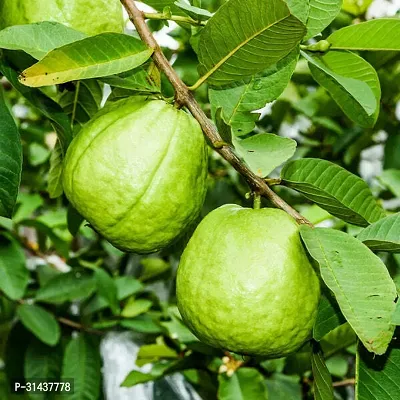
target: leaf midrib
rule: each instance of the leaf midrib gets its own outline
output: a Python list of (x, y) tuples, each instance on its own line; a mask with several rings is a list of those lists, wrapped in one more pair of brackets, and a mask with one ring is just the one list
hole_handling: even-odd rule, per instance
[(274, 23), (270, 24), (261, 30), (252, 35), (243, 42), (242, 42), (232, 50), (216, 64), (209, 70), (204, 75), (201, 79), (203, 81), (207, 79), (218, 70), (221, 66), (238, 52), (243, 46), (247, 45), (250, 41), (254, 39), (273, 26), (274, 26), (286, 19), (291, 17), (293, 15), (289, 12), (286, 16), (278, 20), (274, 21)]

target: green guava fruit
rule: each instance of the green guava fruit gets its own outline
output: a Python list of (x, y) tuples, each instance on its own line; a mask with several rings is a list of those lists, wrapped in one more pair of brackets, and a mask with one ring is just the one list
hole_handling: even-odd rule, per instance
[(154, 252), (171, 244), (198, 216), (204, 201), (206, 190), (207, 164), (207, 148), (199, 123), (190, 115), (161, 100), (146, 100), (132, 98), (121, 100), (103, 110), (86, 125), (74, 139), (68, 149), (64, 163), (63, 174), (63, 183), (64, 191), (69, 200), (78, 211), (97, 231), (116, 247), (122, 250), (143, 253)]
[(124, 24), (121, 4), (119, 0), (0, 0), (0, 30), (9, 26), (27, 24), (44, 21), (49, 21), (58, 22), (85, 33), (89, 35), (95, 35), (104, 32), (123, 32), (123, 28)]
[(209, 213), (198, 226), (183, 253), (177, 274), (177, 299), (178, 307), (185, 323), (200, 340), (209, 345), (241, 354), (266, 356), (270, 358), (279, 358), (296, 351), (309, 338), (316, 317), (320, 294), (319, 280), (311, 264), (301, 243), (298, 226), (294, 219), (281, 210), (268, 208), (258, 209), (249, 209), (234, 205), (225, 205)]

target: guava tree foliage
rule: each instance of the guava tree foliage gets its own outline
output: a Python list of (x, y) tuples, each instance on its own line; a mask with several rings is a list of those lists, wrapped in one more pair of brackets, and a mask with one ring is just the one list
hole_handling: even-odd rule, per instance
[[(126, 387), (151, 381), (160, 382), (168, 375), (180, 372), (204, 399), (354, 399), (367, 400), (400, 399), (400, 331), (400, 308), (397, 304), (400, 276), (400, 124), (395, 110), (400, 98), (400, 18), (365, 19), (371, 1), (341, 0), (145, 0), (156, 12), (140, 12), (133, 0), (120, 0), (137, 30), (124, 33), (106, 32), (91, 36), (58, 22), (46, 21), (9, 26), (0, 31), (0, 360), (0, 399), (13, 398), (8, 385), (14, 380), (75, 378), (75, 393), (65, 399), (103, 399), (99, 342), (110, 331), (133, 331), (142, 345), (135, 363), (140, 367), (151, 363), (151, 369), (132, 371), (121, 384)], [(208, 192), (201, 216), (226, 203), (250, 205), (249, 192), (265, 206), (280, 207), (299, 222), (302, 241), (320, 276), (323, 293), (312, 337), (299, 351), (284, 358), (242, 357), (201, 343), (183, 323), (176, 307), (174, 281), (180, 256), (194, 227), (169, 248), (148, 256), (120, 252), (96, 233), (64, 198), (62, 183), (63, 162), (68, 146), (84, 125), (105, 105), (133, 95), (140, 99), (164, 99), (191, 112), (200, 124), (210, 147)], [(177, 23), (168, 35), (178, 43), (177, 50), (160, 48), (152, 35), (170, 22)], [(382, 151), (383, 169), (378, 165), (362, 175), (371, 151)], [(51, 398), (41, 393), (30, 398)], [(256, 320), (249, 330), (258, 329)]]

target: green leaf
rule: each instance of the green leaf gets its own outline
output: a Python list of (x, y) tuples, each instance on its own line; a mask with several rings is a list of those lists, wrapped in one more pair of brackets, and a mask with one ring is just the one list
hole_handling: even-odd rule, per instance
[(127, 376), (124, 380), (121, 385), (121, 387), (130, 387), (134, 386), (138, 384), (149, 382), (154, 380), (160, 377), (159, 375), (155, 375), (151, 373), (144, 373), (139, 371), (133, 370)]
[(311, 55), (302, 51), (302, 55), (307, 59), (312, 75), (316, 82), (327, 90), (335, 101), (347, 116), (362, 127), (373, 127), (379, 114), (381, 92), (379, 80), (376, 71), (369, 63), (359, 56), (351, 52), (345, 51), (333, 51), (323, 55)]
[(143, 269), (140, 276), (140, 281), (145, 281), (156, 277), (162, 274), (170, 269), (171, 265), (162, 259), (160, 258), (150, 257), (141, 259), (140, 264), (142, 265)]
[(96, 282), (97, 286), (98, 293), (101, 298), (105, 299), (107, 303), (110, 307), (114, 315), (118, 314), (120, 310), (119, 303), (117, 296), (117, 288), (115, 282), (111, 276), (108, 273), (102, 269), (99, 268), (94, 271), (94, 278)]
[(133, 319), (125, 319), (120, 321), (121, 327), (138, 332), (143, 333), (154, 334), (158, 334), (162, 332), (160, 327), (149, 315), (145, 314), (146, 315), (141, 315)]
[(266, 380), (268, 391), (268, 395), (270, 400), (301, 400), (303, 399), (301, 386), (296, 376), (294, 377), (286, 375), (279, 373), (275, 373), (270, 378)]
[(48, 178), (48, 184), (47, 188), (50, 198), (57, 198), (63, 194), (62, 178), (63, 164), (63, 154), (61, 146), (59, 141), (57, 140), (56, 144), (51, 154), (50, 161), (50, 168)]
[(134, 37), (123, 34), (113, 33), (104, 33), (96, 36), (89, 37), (54, 50), (47, 54), (42, 60), (25, 70), (20, 76), (20, 80), (25, 86), (37, 87), (62, 83), (77, 80), (93, 78), (116, 74), (133, 69), (144, 63), (151, 55), (153, 50), (146, 47), (144, 43)]
[(0, 128), (0, 209), (0, 216), (4, 217), (11, 218), (17, 198), (21, 178), (22, 166), (22, 151), (21, 140), (18, 129), (10, 112), (6, 104), (2, 88), (0, 86), (0, 119), (1, 123)]
[(357, 16), (364, 14), (367, 10), (370, 5), (373, 1), (374, 0), (344, 0), (342, 9), (347, 12)]
[(345, 318), (344, 318), (336, 301), (329, 292), (321, 297), (320, 303), (318, 309), (317, 318), (313, 328), (313, 336), (315, 340), (319, 341), (327, 334), (342, 324), (346, 322)]
[(173, 315), (171, 315), (171, 321), (160, 322), (160, 325), (166, 329), (170, 338), (175, 340), (179, 340), (179, 342), (183, 343), (187, 343), (198, 342), (198, 340), (182, 321)]
[(255, 174), (261, 177), (265, 177), (273, 171), (277, 167), (282, 164), (293, 156), (295, 152), (297, 144), (295, 140), (290, 139), (267, 133), (261, 133), (242, 140), (234, 140), (234, 146), (236, 151), (244, 160)]
[(378, 178), (382, 184), (386, 186), (397, 198), (400, 198), (400, 170), (394, 169), (388, 169), (383, 171), (380, 177), (378, 177)]
[(392, 342), (386, 354), (380, 356), (376, 356), (367, 352), (361, 345), (359, 345), (357, 355), (357, 360), (356, 364), (357, 368), (356, 374), (357, 378), (356, 391), (356, 398), (361, 400), (394, 400), (399, 398), (400, 392), (399, 375), (400, 377), (400, 341), (397, 334), (397, 338)]
[(0, 71), (10, 82), (17, 91), (24, 97), (46, 117), (54, 124), (60, 143), (64, 154), (72, 138), (72, 133), (70, 120), (59, 105), (50, 98), (37, 89), (31, 89), (21, 84), (18, 80), (18, 76), (15, 70), (4, 57), (0, 57)]
[(333, 330), (328, 333), (320, 342), (321, 347), (326, 358), (328, 358), (337, 353), (353, 345), (357, 342), (357, 336), (352, 328), (348, 322), (339, 326)]
[(245, 135), (253, 130), (255, 126), (255, 121), (259, 118), (259, 114), (253, 111), (260, 109), (280, 96), (289, 82), (297, 63), (299, 54), (298, 48), (296, 48), (285, 57), (270, 67), (246, 81), (244, 80), (233, 83), (227, 86), (210, 88), (209, 93), (210, 101), (214, 116), (217, 109), (221, 107), (223, 111), (223, 118), (226, 123), (232, 127), (234, 134), (239, 136)]
[(333, 215), (349, 223), (357, 225), (364, 226), (377, 221), (385, 216), (385, 212), (378, 204), (374, 198), (368, 186), (362, 179), (339, 166), (326, 160), (309, 158), (292, 161), (286, 164), (282, 171), (281, 176), (284, 184), (302, 193), (308, 198)]
[(73, 123), (82, 126), (92, 118), (98, 112), (103, 96), (103, 85), (95, 79), (89, 79), (88, 80), (80, 81), (75, 84), (72, 91), (65, 90), (60, 96), (59, 103), (62, 107), (65, 113), (73, 118)]
[[(49, 382), (54, 382), (59, 381), (61, 369), (61, 363), (62, 359), (61, 354), (60, 347), (50, 347), (37, 340), (32, 340), (29, 344), (25, 355), (24, 374), (26, 381), (31, 381), (37, 379), (44, 379)], [(46, 400), (49, 396), (45, 393), (38, 393), (30, 395), (32, 400)]]
[(2, 235), (0, 237), (0, 288), (10, 299), (17, 300), (23, 297), (29, 280), (29, 272), (26, 267), (25, 262), (25, 255), (20, 245), (13, 239), (10, 236)]
[(179, 7), (182, 10), (189, 16), (195, 20), (198, 21), (205, 21), (209, 19), (213, 14), (209, 12), (209, 11), (202, 8), (196, 7), (193, 6), (184, 0), (174, 1), (175, 6)]
[(342, 0), (310, 0), (310, 8), (309, 15), (307, 23), (307, 34), (305, 39), (308, 39), (323, 31), (335, 18), (339, 13), (341, 9), (342, 5)]
[(374, 251), (382, 251), (400, 253), (400, 212), (382, 219), (362, 230), (357, 236), (357, 238)]
[(313, 385), (314, 397), (315, 400), (333, 400), (334, 398), (332, 382), (332, 378), (326, 365), (320, 347), (315, 345), (311, 357), (312, 369), (314, 381)]
[(40, 207), (43, 206), (44, 202), (43, 198), (39, 194), (35, 194), (25, 193), (21, 192), (18, 196), (17, 201), (18, 206), (14, 215), (13, 218), (14, 223), (18, 224), (25, 219), (30, 218), (35, 211)]
[(201, 32), (198, 53), (200, 64), (199, 71), (210, 84), (223, 85), (257, 73), (274, 64), (291, 52), (299, 44), (305, 33), (305, 27), (299, 20), (292, 15), (283, 0), (247, 0), (244, 4), (243, 0), (231, 0), (220, 7)]
[(310, 0), (285, 0), (292, 14), (297, 18), (305, 25), (306, 25), (308, 20), (310, 9)]
[(17, 314), (23, 325), (39, 339), (46, 344), (53, 346), (57, 344), (60, 338), (60, 328), (58, 323), (53, 314), (50, 313), (40, 306), (34, 305), (22, 304), (17, 309)]
[(130, 90), (138, 92), (149, 93), (156, 93), (160, 92), (160, 87), (157, 81), (155, 81), (153, 76), (150, 72), (154, 71), (151, 63), (147, 68), (143, 65), (130, 71), (115, 75), (101, 78), (101, 81), (108, 84), (113, 87), (118, 88)]
[(45, 56), (49, 52), (54, 49), (84, 38), (88, 36), (83, 33), (56, 22), (46, 22), (48, 21), (31, 24), (12, 26), (0, 31), (0, 48), (12, 50), (21, 50), (29, 54), (33, 57), (39, 60)]
[(176, 0), (142, 0), (140, 1), (150, 6), (156, 10), (156, 11), (163, 12), (166, 7), (170, 8), (172, 14), (181, 15), (186, 15), (186, 13), (181, 9), (174, 4)]
[(336, 31), (327, 38), (328, 42), (331, 43), (331, 49), (340, 50), (373, 51), (400, 51), (400, 19), (396, 18), (380, 18), (342, 28)]
[(93, 337), (90, 337), (82, 333), (76, 338), (71, 340), (68, 344), (66, 348), (63, 361), (62, 378), (74, 380), (74, 394), (64, 395), (65, 399), (70, 400), (98, 400), (100, 394), (101, 366), (100, 355), (98, 345)]
[(96, 283), (92, 275), (84, 273), (79, 273), (72, 271), (67, 273), (61, 274), (54, 277), (36, 292), (36, 301), (59, 304), (67, 301), (71, 301), (88, 297), (95, 291)]
[(141, 366), (157, 361), (160, 359), (178, 359), (178, 354), (172, 349), (165, 344), (161, 338), (160, 343), (141, 346), (137, 355), (136, 365)]
[(137, 299), (131, 298), (124, 307), (121, 313), (121, 316), (125, 318), (132, 318), (144, 313), (148, 311), (151, 307), (153, 303), (151, 300), (143, 299)]
[(225, 374), (219, 374), (218, 377), (219, 384), (218, 393), (218, 399), (223, 400), (245, 400), (249, 399), (266, 400), (268, 399), (267, 389), (264, 378), (261, 373), (254, 368), (239, 368), (230, 378)]
[(393, 334), (394, 329), (391, 320), (394, 311), (397, 294), (395, 285), (382, 261), (357, 239), (343, 232), (325, 228), (313, 228), (303, 225), (300, 229), (301, 236), (310, 254), (319, 264), (322, 278), (328, 287), (334, 294), (343, 314), (367, 349), (377, 354), (384, 354)]
[[(126, 276), (115, 278), (115, 282), (117, 289), (117, 297), (119, 301), (139, 292), (143, 289), (143, 285), (139, 281), (132, 277)], [(108, 303), (105, 299), (96, 294), (88, 303), (83, 309), (83, 314), (86, 315), (99, 311), (107, 307)]]
[(68, 229), (72, 236), (76, 236), (84, 220), (84, 217), (80, 214), (78, 212), (71, 204), (68, 204), (67, 215), (67, 225)]

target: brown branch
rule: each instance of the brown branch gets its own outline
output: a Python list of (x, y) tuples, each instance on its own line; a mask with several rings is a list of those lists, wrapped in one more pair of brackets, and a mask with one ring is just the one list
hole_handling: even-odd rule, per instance
[(144, 15), (136, 6), (134, 0), (120, 0), (128, 13), (130, 19), (134, 24), (139, 35), (143, 41), (148, 46), (154, 50), (152, 57), (156, 65), (166, 76), (171, 83), (175, 90), (175, 100), (178, 106), (185, 106), (199, 123), (204, 133), (219, 154), (232, 165), (234, 169), (240, 173), (246, 180), (252, 190), (269, 199), (277, 207), (285, 211), (294, 218), (298, 223), (311, 225), (311, 223), (288, 204), (274, 192), (263, 179), (255, 174), (243, 163), (230, 146), (220, 144), (224, 142), (214, 125), (207, 117), (193, 96), (190, 90), (178, 76), (163, 53), (160, 47), (153, 36), (145, 21)]
[[(88, 333), (92, 333), (98, 335), (103, 335), (104, 333), (103, 331), (94, 329), (89, 327), (87, 327), (81, 324), (63, 317), (57, 317), (57, 320), (62, 324), (71, 327), (75, 329), (84, 331)], [(27, 304), (29, 303), (25, 300), (23, 299), (19, 299), (15, 301), (19, 304)]]

